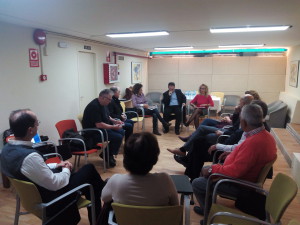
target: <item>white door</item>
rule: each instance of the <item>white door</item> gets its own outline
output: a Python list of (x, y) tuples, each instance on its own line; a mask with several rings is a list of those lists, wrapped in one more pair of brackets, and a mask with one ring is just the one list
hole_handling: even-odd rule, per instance
[(78, 54), (78, 62), (79, 84), (79, 105), (80, 113), (83, 113), (85, 108), (90, 101), (97, 97), (96, 89), (95, 74), (96, 74), (95, 69), (95, 54), (92, 53), (80, 52)]

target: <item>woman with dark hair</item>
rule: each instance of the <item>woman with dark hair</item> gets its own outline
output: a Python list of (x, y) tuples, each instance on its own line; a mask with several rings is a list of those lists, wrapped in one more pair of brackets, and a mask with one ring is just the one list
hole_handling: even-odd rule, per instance
[(132, 91), (133, 87), (131, 85), (130, 87), (125, 89), (125, 95), (122, 97), (127, 100), (131, 100), (132, 95)]
[(190, 103), (191, 106), (194, 107), (194, 112), (185, 124), (185, 126), (189, 126), (189, 125), (193, 120), (194, 122), (195, 128), (197, 129), (199, 125), (199, 117), (202, 115), (206, 115), (208, 112), (208, 107), (210, 106), (214, 106), (214, 103), (210, 95), (208, 95), (208, 86), (204, 84), (201, 84), (199, 88), (199, 92)]
[(133, 88), (132, 103), (135, 108), (143, 107), (146, 116), (147, 115), (151, 115), (153, 119), (152, 118), (153, 124), (153, 134), (157, 135), (161, 135), (158, 130), (158, 120), (161, 122), (164, 128), (164, 130), (168, 130), (169, 129), (169, 125), (161, 116), (157, 109), (158, 108), (150, 107), (149, 108), (148, 102), (143, 93), (142, 86), (143, 88), (143, 85), (139, 83), (138, 83), (133, 86)]
[(157, 162), (160, 151), (156, 137), (152, 134), (148, 132), (134, 133), (130, 136), (124, 147), (124, 156), (123, 163), (125, 168), (128, 172), (128, 174), (114, 174), (108, 181), (102, 192), (102, 200), (106, 203), (112, 201), (123, 204), (143, 206), (158, 206), (177, 205), (179, 204), (177, 191), (173, 182), (169, 175), (165, 173), (150, 173), (151, 170)]
[(261, 100), (261, 99), (257, 91), (253, 90), (252, 90), (245, 91), (245, 94), (249, 94), (253, 96), (254, 100)]

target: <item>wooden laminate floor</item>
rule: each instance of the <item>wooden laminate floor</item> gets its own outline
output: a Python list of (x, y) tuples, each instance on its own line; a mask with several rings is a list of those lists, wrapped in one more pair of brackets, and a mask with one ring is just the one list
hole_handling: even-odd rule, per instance
[[(170, 147), (179, 147), (183, 144), (174, 133), (174, 126), (172, 126), (169, 133), (161, 136), (157, 136), (160, 146), (161, 151), (158, 162), (153, 168), (152, 172), (165, 172), (169, 174), (183, 174), (184, 170), (184, 167), (174, 161), (173, 157), (166, 149)], [(1, 185), (0, 192), (0, 225), (13, 225), (15, 208), (15, 195), (13, 189), (4, 189)], [(116, 157), (117, 163), (117, 167), (110, 169), (105, 173), (103, 173), (102, 161), (96, 153), (93, 157), (89, 157), (89, 161), (95, 165), (101, 176), (104, 179), (111, 177), (114, 173), (126, 173), (126, 172), (122, 165), (123, 156), (120, 154)], [(294, 218), (300, 221), (300, 195), (298, 192), (297, 196), (286, 211), (282, 219), (282, 224), (285, 225), (290, 219)], [(291, 176), (291, 170), (285, 160), (280, 151), (278, 151), (278, 158), (274, 165), (274, 175), (281, 172)], [(19, 224), (24, 225), (40, 224), (40, 220), (32, 215), (25, 215), (20, 217), (20, 221)], [(198, 225), (200, 220), (203, 218), (193, 212), (193, 206), (191, 206), (191, 225)], [(87, 218), (87, 214), (86, 209), (81, 209), (81, 215), (82, 219), (79, 224), (85, 225), (89, 224)], [(184, 127), (181, 135), (185, 136), (191, 133), (194, 129), (190, 127), (189, 131)], [(146, 119), (146, 131), (151, 131), (151, 118)], [(233, 206), (232, 202), (228, 200), (220, 199), (226, 205)], [(267, 180), (264, 186), (267, 190), (270, 186), (272, 180)]]

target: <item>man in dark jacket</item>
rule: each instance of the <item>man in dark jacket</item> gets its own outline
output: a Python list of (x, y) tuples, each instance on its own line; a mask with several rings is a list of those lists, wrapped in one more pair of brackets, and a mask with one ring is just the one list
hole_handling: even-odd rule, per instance
[(124, 122), (123, 128), (125, 131), (125, 142), (129, 137), (133, 132), (134, 124), (133, 120), (127, 119), (127, 117), (124, 112), (123, 114), (123, 109), (120, 102), (119, 98), (120, 94), (120, 89), (121, 88), (114, 86), (109, 89), (113, 92), (113, 94), (112, 99), (108, 106), (108, 108), (110, 113), (110, 117), (115, 119), (119, 119), (120, 121)]
[[(176, 119), (175, 126), (175, 131), (176, 135), (180, 135), (179, 127), (180, 129), (181, 118), (183, 117), (184, 119), (185, 115), (182, 115), (182, 109), (181, 111), (182, 106), (185, 106), (186, 102), (186, 97), (182, 92), (180, 89), (175, 89), (175, 83), (171, 81), (168, 85), (168, 91), (164, 92), (163, 95), (162, 103), (164, 104), (164, 109), (163, 116), (164, 120), (168, 123), (172, 118), (171, 119), (171, 114), (175, 114), (175, 121)], [(168, 133), (169, 132), (169, 128), (165, 129), (164, 128), (164, 133)]]

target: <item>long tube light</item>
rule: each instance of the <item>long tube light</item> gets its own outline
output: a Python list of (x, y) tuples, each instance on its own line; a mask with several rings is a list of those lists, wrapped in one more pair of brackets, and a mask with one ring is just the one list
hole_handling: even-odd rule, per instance
[(181, 46), (179, 47), (156, 47), (153, 49), (158, 50), (172, 50), (187, 49), (193, 49), (193, 47), (191, 46)]
[(252, 32), (269, 31), (281, 31), (286, 30), (292, 26), (286, 25), (282, 25), (280, 26), (254, 26), (236, 27), (218, 28), (211, 28), (210, 31), (212, 33), (223, 33), (240, 32)]
[(168, 35), (170, 34), (166, 31), (156, 31), (152, 32), (138, 32), (134, 33), (136, 32), (128, 33), (118, 33), (110, 34), (106, 34), (106, 36), (113, 38), (118, 38), (135, 37), (142, 37), (155, 36), (159, 36)]
[(284, 52), (288, 50), (285, 48), (274, 48), (266, 49), (268, 48), (264, 48), (262, 49), (227, 49), (209, 50), (201, 50), (183, 51), (166, 51), (150, 52), (150, 56), (157, 55), (170, 55), (189, 54), (197, 54), (202, 53), (206, 54), (221, 53), (231, 53), (250, 52)]
[(237, 48), (252, 47), (262, 47), (266, 44), (238, 44), (234, 45), (220, 45), (217, 47), (222, 48)]

